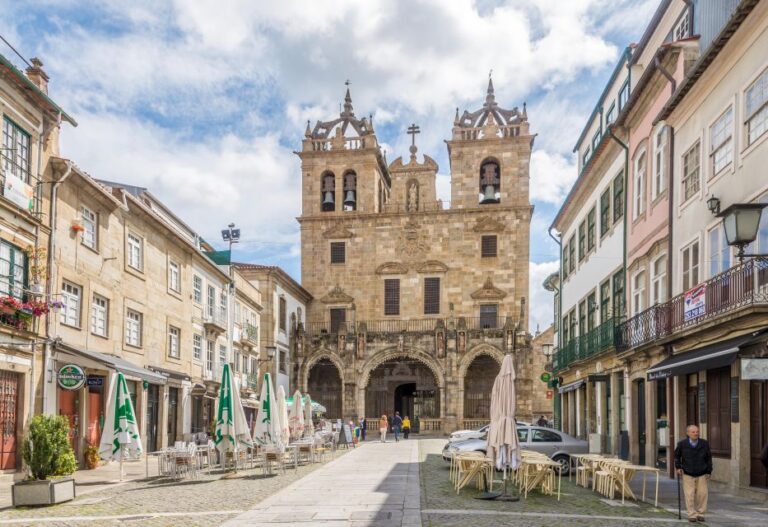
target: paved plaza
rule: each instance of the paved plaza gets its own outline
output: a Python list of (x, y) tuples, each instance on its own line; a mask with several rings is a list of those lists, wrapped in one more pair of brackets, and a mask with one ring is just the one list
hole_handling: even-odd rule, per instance
[[(686, 524), (676, 518), (676, 488), (673, 481), (663, 478), (659, 508), (647, 503), (611, 501), (564, 479), (561, 499), (532, 493), (527, 500), (511, 503), (476, 500), (478, 490), (468, 487), (457, 494), (449, 480), (448, 466), (439, 455), (445, 439), (418, 439), (394, 443), (369, 442), (353, 450), (341, 450), (327, 462), (287, 469), (286, 473), (265, 477), (255, 469), (236, 473), (203, 475), (197, 480), (179, 482), (155, 478), (144, 479), (144, 462), (128, 464), (128, 481), (119, 483), (113, 466), (93, 471), (78, 471), (78, 498), (73, 502), (45, 508), (11, 509), (6, 498), (9, 484), (3, 481), (0, 497), (0, 525), (57, 526), (79, 525), (205, 526), (214, 525), (239, 526), (362, 527), (473, 527), (596, 526), (601, 527), (646, 526), (663, 527)], [(768, 525), (768, 504), (738, 498), (713, 490), (710, 494), (710, 510), (706, 525), (714, 527), (731, 527)]]

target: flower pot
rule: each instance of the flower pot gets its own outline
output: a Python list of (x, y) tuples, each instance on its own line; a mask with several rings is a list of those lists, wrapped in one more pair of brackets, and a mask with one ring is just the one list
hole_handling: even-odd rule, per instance
[(76, 495), (74, 478), (69, 477), (52, 480), (32, 480), (16, 482), (12, 486), (12, 502), (14, 507), (49, 505), (73, 500)]

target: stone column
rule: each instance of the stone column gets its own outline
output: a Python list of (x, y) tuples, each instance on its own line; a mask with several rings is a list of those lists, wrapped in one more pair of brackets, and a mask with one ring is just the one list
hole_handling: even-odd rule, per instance
[(620, 394), (623, 381), (623, 374), (620, 372), (610, 374), (610, 388), (611, 398), (610, 403), (611, 407), (610, 409), (611, 421), (609, 429), (612, 431), (612, 436), (608, 438), (612, 446), (612, 452), (616, 455), (620, 454), (621, 420), (620, 414), (621, 400)]
[(356, 382), (343, 382), (342, 417), (345, 422), (351, 418), (355, 420), (361, 415), (363, 415), (364, 409), (364, 405), (363, 407), (362, 413), (358, 407), (358, 396), (357, 398), (358, 391)]

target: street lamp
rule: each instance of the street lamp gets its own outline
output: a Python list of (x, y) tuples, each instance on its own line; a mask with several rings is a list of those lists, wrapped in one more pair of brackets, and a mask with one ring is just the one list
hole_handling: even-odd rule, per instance
[(271, 360), (275, 357), (277, 348), (274, 346), (266, 346), (265, 349), (267, 357), (267, 359), (259, 359), (258, 361), (259, 363), (263, 362), (267, 362)]
[(553, 344), (549, 343), (544, 343), (546, 344), (542, 344), (542, 351), (548, 363), (550, 360), (553, 354)]
[(239, 242), (240, 236), (240, 229), (236, 229), (234, 223), (229, 223), (228, 228), (221, 231), (223, 241), (228, 242), (229, 246), (229, 259), (228, 272), (230, 281), (229, 288), (229, 296), (227, 304), (227, 329), (228, 335), (227, 339), (228, 347), (228, 355), (227, 362), (232, 362), (233, 356), (234, 309), (235, 286), (232, 263), (232, 245)]
[(733, 246), (738, 248), (737, 256), (741, 262), (745, 256), (750, 257), (768, 256), (768, 255), (753, 254), (745, 255), (743, 250), (756, 239), (760, 223), (762, 209), (768, 205), (760, 203), (740, 203), (731, 205), (716, 216), (723, 219), (723, 225), (728, 245)]

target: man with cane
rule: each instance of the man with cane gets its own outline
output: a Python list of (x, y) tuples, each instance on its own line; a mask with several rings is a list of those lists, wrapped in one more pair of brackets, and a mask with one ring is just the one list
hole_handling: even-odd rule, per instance
[(712, 470), (712, 455), (708, 442), (699, 437), (699, 428), (694, 425), (689, 425), (686, 430), (687, 437), (679, 442), (675, 449), (674, 461), (678, 478), (682, 477), (687, 512), (689, 522), (703, 522), (707, 506), (708, 490), (707, 486)]

